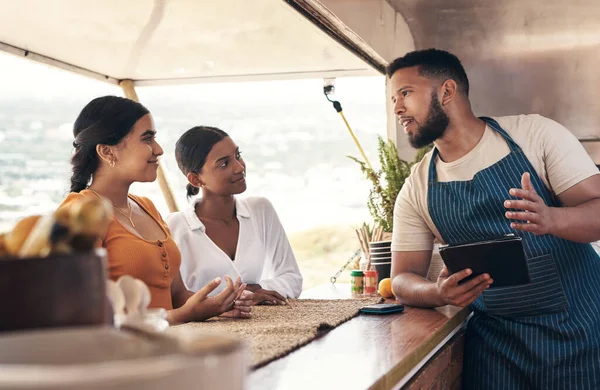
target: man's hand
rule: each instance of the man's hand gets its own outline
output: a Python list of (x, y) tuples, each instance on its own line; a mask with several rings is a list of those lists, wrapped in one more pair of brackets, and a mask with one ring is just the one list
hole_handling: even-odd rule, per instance
[(530, 174), (527, 172), (522, 175), (521, 183), (522, 189), (516, 188), (510, 189), (510, 195), (521, 198), (523, 200), (508, 200), (504, 202), (505, 208), (521, 210), (523, 211), (507, 211), (505, 214), (506, 218), (514, 220), (524, 221), (525, 223), (512, 222), (510, 225), (513, 229), (530, 232), (536, 235), (550, 234), (555, 225), (554, 209), (547, 206), (542, 198), (536, 192), (531, 182)]
[(444, 266), (437, 280), (437, 285), (438, 293), (442, 301), (441, 306), (450, 304), (456, 306), (463, 307), (468, 305), (475, 301), (493, 282), (488, 274), (482, 274), (464, 283), (459, 285), (460, 281), (471, 275), (472, 271), (468, 269), (463, 270), (450, 275), (448, 269)]

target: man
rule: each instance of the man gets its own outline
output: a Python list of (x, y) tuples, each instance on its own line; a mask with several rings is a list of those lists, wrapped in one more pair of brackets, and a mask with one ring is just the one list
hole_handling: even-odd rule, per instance
[[(393, 290), (404, 304), (431, 308), (445, 305), (470, 306), (474, 313), (468, 324), (465, 350), (464, 387), (476, 389), (587, 389), (600, 388), (600, 258), (588, 243), (600, 239), (600, 176), (598, 170), (577, 139), (560, 124), (538, 115), (524, 115), (494, 118), (478, 118), (473, 114), (468, 96), (469, 82), (461, 63), (453, 54), (431, 49), (412, 52), (394, 61), (388, 68), (393, 94), (394, 110), (413, 147), (420, 147), (433, 143), (435, 147), (413, 170), (397, 198), (394, 215), (392, 268)], [(468, 268), (451, 275), (445, 267), (434, 284), (426, 280), (434, 239), (449, 244), (472, 242), (498, 237), (511, 232), (522, 238), (532, 281), (529, 285), (495, 289), (491, 277), (485, 274), (459, 285), (471, 272)]]

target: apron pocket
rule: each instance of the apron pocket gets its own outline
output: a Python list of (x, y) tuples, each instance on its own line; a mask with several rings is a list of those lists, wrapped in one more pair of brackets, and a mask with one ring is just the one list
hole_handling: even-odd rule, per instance
[(567, 300), (554, 263), (553, 257), (549, 254), (527, 260), (531, 281), (528, 285), (495, 288), (491, 288), (483, 292), (483, 300), (485, 307), (485, 312), (492, 315), (515, 318), (540, 316), (567, 311)]

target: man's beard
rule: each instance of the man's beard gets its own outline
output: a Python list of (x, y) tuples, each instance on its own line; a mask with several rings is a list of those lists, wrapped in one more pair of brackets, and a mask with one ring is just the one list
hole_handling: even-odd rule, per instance
[(409, 142), (413, 148), (421, 148), (432, 143), (443, 135), (449, 124), (449, 118), (442, 108), (437, 98), (435, 90), (432, 94), (432, 99), (429, 108), (427, 119), (423, 125), (419, 125), (415, 132), (409, 135)]

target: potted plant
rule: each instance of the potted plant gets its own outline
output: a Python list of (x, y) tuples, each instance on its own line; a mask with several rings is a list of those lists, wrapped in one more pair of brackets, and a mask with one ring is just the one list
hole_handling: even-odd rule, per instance
[(415, 163), (419, 162), (430, 149), (429, 146), (419, 149), (414, 161), (408, 162), (400, 158), (395, 144), (389, 140), (387, 142), (380, 136), (378, 136), (378, 157), (381, 165), (381, 169), (377, 171), (371, 168), (364, 162), (352, 156), (346, 156), (360, 165), (361, 170), (372, 184), (367, 204), (371, 216), (376, 226), (382, 227), (384, 232), (391, 233), (393, 226), (393, 215), (395, 202), (398, 195), (407, 178), (410, 176), (411, 168)]
[[(390, 277), (391, 265), (391, 234), (393, 227), (394, 208), (396, 199), (406, 180), (410, 175), (412, 166), (423, 158), (431, 147), (426, 147), (419, 150), (414, 161), (408, 162), (400, 158), (395, 144), (388, 139), (387, 143), (382, 137), (378, 135), (378, 156), (381, 166), (380, 170), (376, 171), (367, 163), (351, 156), (346, 156), (359, 164), (362, 172), (372, 184), (367, 204), (371, 216), (374, 222), (373, 228), (364, 223), (362, 227), (356, 231), (363, 253), (363, 260), (366, 256), (364, 269), (373, 269), (377, 271), (379, 281)], [(369, 242), (377, 242), (373, 247)]]

